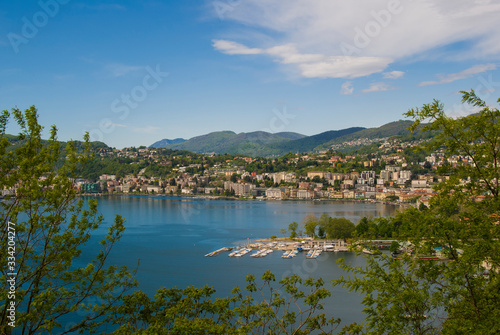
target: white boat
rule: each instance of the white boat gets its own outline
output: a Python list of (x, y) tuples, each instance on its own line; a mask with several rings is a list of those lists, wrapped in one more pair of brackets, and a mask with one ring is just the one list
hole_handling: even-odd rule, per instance
[(285, 252), (282, 256), (282, 258), (291, 258), (295, 257), (295, 254), (293, 250), (289, 250), (291, 251), (285, 251)]
[(374, 252), (371, 250), (365, 248), (365, 249), (362, 250), (363, 253), (371, 255), (374, 255)]

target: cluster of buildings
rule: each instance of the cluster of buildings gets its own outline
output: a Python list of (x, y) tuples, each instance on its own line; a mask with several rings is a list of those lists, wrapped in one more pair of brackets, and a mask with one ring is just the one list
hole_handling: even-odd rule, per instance
[[(382, 150), (375, 154), (361, 156), (320, 153), (321, 154), (298, 154), (289, 156), (286, 160), (270, 159), (259, 159), (248, 157), (231, 157), (222, 162), (212, 155), (184, 156), (180, 157), (175, 154), (163, 155), (161, 149), (143, 148), (109, 149), (96, 153), (103, 159), (127, 159), (127, 164), (138, 164), (145, 161), (150, 165), (166, 167), (169, 172), (167, 176), (163, 178), (146, 173), (147, 168), (142, 169), (137, 175), (118, 176), (113, 174), (102, 174), (95, 180), (75, 179), (74, 184), (79, 192), (89, 194), (103, 193), (112, 194), (128, 194), (135, 193), (222, 196), (235, 196), (243, 198), (266, 199), (347, 199), (385, 201), (406, 203), (427, 204), (433, 194), (432, 186), (446, 178), (432, 172), (444, 165), (452, 167), (472, 163), (468, 158), (460, 156), (448, 157), (439, 152), (432, 153), (421, 162), (409, 162), (402, 151), (401, 143), (384, 142), (381, 146)], [(248, 166), (257, 163), (264, 165), (274, 165), (284, 167), (286, 171), (258, 173)], [(425, 166), (425, 174), (412, 173), (418, 165)], [(2, 195), (15, 193), (15, 188), (0, 190)], [(305, 162), (312, 163), (303, 168), (297, 168)], [(350, 169), (346, 172), (345, 166), (356, 166)]]
[(246, 171), (242, 168), (238, 169), (222, 169), (218, 167), (206, 170), (204, 174), (191, 174), (180, 171), (176, 178), (162, 179), (158, 177), (130, 176), (120, 179), (114, 175), (102, 174), (97, 182), (92, 182), (81, 179), (75, 180), (75, 186), (81, 193), (106, 193), (110, 194), (121, 193), (125, 194), (134, 193), (193, 195), (229, 195), (244, 198), (282, 200), (287, 199), (347, 199), (410, 202), (426, 204), (432, 195), (432, 185), (439, 180), (433, 175), (419, 175), (413, 178), (411, 170), (405, 170), (398, 166), (388, 166), (377, 174), (375, 170), (355, 171), (348, 173), (335, 173), (324, 171), (308, 171), (306, 176), (299, 176), (294, 172), (258, 173)]
[[(223, 189), (233, 191), (236, 196), (263, 198), (280, 200), (285, 199), (316, 199), (320, 198), (341, 199), (347, 199), (391, 201), (398, 200), (402, 202), (422, 202), (426, 205), (433, 193), (432, 189), (435, 179), (433, 175), (418, 175), (417, 178), (412, 179), (411, 171), (391, 166), (377, 174), (374, 170), (346, 173), (335, 173), (320, 171), (308, 171), (306, 181), (300, 181), (294, 173), (284, 172), (253, 176), (262, 180), (267, 177), (277, 184), (282, 180), (292, 183), (296, 183), (296, 186), (287, 186), (263, 188), (250, 183), (225, 181)], [(322, 182), (313, 182), (318, 179)]]

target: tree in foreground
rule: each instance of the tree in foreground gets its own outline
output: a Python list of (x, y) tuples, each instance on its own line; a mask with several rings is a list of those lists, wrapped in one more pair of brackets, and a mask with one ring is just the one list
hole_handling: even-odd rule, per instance
[[(455, 119), (445, 116), (443, 105), (437, 101), (409, 111), (406, 115), (414, 119), (413, 130), (417, 129), (423, 120), (431, 120), (421, 128), (440, 132), (427, 147), (432, 150), (442, 150), (447, 158), (453, 156), (461, 158), (464, 164), (459, 164), (451, 169), (447, 180), (437, 186), (429, 208), (422, 211), (415, 209), (407, 210), (399, 216), (398, 240), (410, 242), (411, 251), (394, 260), (383, 254), (379, 254), (368, 260), (367, 267), (353, 267), (344, 262), (340, 265), (355, 276), (338, 279), (334, 283), (364, 294), (365, 312), (367, 316), (364, 324), (353, 324), (344, 328), (344, 333), (383, 334), (495, 334), (500, 333), (500, 222), (500, 204), (499, 193), (500, 171), (500, 110), (488, 106), (473, 92), (463, 92), (463, 101), (479, 109), (475, 114)], [(441, 256), (441, 261), (430, 261), (428, 256)]]
[[(89, 333), (99, 328), (109, 316), (109, 309), (119, 301), (124, 292), (136, 285), (133, 275), (123, 267), (109, 266), (105, 264), (113, 245), (118, 241), (124, 230), (123, 219), (118, 215), (100, 243), (99, 253), (87, 262), (82, 261), (83, 255), (88, 259), (91, 255), (83, 253), (84, 246), (90, 241), (91, 233), (100, 227), (104, 217), (98, 214), (96, 201), (77, 200), (71, 177), (77, 167), (89, 159), (89, 143), (87, 134), (84, 144), (84, 152), (78, 153), (74, 142), (67, 143), (64, 150), (57, 140), (57, 130), (53, 125), (48, 142), (41, 139), (43, 129), (38, 123), (37, 109), (32, 107), (23, 112), (14, 108), (11, 113), (4, 111), (0, 117), (0, 189), (7, 194), (0, 203), (1, 230), (0, 235), (0, 280), (4, 285), (9, 279), (9, 290), (0, 290), (0, 333), (32, 334), (57, 331), (63, 334), (76, 332)], [(8, 121), (13, 118), (22, 132), (16, 137), (6, 135)]]
[[(33, 107), (23, 112), (15, 108), (11, 113), (4, 111), (0, 118), (0, 189), (7, 193), (0, 203), (1, 223), (0, 280), (4, 283), (12, 283), (12, 290), (1, 290), (0, 295), (0, 334), (79, 333), (104, 333), (129, 334), (134, 332), (152, 334), (308, 334), (312, 332), (331, 333), (340, 320), (328, 319), (323, 312), (322, 301), (331, 295), (324, 287), (322, 280), (305, 279), (295, 276), (282, 278), (275, 289), (273, 284), (276, 280), (272, 273), (266, 272), (259, 283), (252, 274), (248, 276), (246, 289), (235, 288), (229, 298), (213, 299), (214, 288), (162, 288), (151, 298), (141, 291), (127, 292), (137, 286), (134, 276), (124, 267), (108, 266), (106, 259), (124, 231), (124, 219), (117, 215), (100, 244), (100, 249), (93, 259), (84, 246), (97, 241), (91, 234), (102, 227), (103, 217), (97, 213), (97, 201), (78, 199), (71, 177), (80, 166), (92, 158), (87, 135), (82, 149), (72, 142), (67, 143), (64, 150), (57, 140), (57, 129), (52, 127), (48, 141), (42, 141), (42, 128), (38, 123), (37, 110)], [(15, 137), (6, 134), (7, 124), (12, 117), (21, 129), (19, 136)], [(293, 233), (299, 226), (294, 222), (291, 227)]]
[(120, 326), (113, 334), (221, 334), (293, 334), (297, 335), (314, 333), (325, 334), (332, 334), (340, 322), (340, 319), (328, 318), (323, 311), (322, 301), (332, 294), (323, 287), (324, 283), (321, 279), (303, 279), (295, 275), (280, 279), (278, 287), (274, 287), (275, 276), (267, 270), (258, 282), (253, 274), (246, 277), (247, 285), (243, 290), (237, 287), (232, 292), (231, 297), (213, 299), (214, 290), (210, 287), (199, 288), (189, 287), (185, 289), (165, 288), (158, 290), (153, 299), (139, 291), (124, 297), (123, 303), (115, 308), (113, 322)]

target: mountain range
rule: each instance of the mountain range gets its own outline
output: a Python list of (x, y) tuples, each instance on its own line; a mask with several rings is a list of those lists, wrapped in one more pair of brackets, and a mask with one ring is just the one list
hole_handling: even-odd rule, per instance
[(280, 156), (290, 152), (297, 153), (311, 152), (329, 149), (333, 145), (361, 139), (371, 139), (410, 135), (409, 127), (413, 122), (401, 120), (386, 124), (380, 127), (372, 128), (355, 127), (339, 130), (333, 130), (310, 136), (291, 132), (271, 133), (260, 131), (238, 134), (232, 131), (219, 131), (195, 137), (188, 140), (180, 139), (170, 140), (164, 139), (152, 144), (152, 148), (167, 148), (177, 150), (186, 150), (198, 153), (238, 154), (258, 157)]

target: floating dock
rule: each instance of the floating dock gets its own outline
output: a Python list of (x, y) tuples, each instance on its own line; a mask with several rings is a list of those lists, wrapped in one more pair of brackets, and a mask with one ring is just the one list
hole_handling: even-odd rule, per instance
[(243, 248), (245, 249), (238, 249), (232, 252), (227, 256), (231, 257), (241, 257), (249, 253), (252, 249), (248, 248)]
[(210, 253), (206, 254), (205, 257), (213, 257), (218, 255), (223, 252), (229, 251), (233, 249), (232, 247), (225, 247), (220, 249), (219, 249)]
[(318, 257), (323, 251), (320, 249), (313, 249), (315, 250), (311, 250), (306, 254), (306, 258), (313, 259), (318, 258)]
[(289, 259), (295, 257), (298, 252), (297, 250), (288, 250), (290, 251), (285, 251), (283, 255), (282, 254), (282, 258)]
[(253, 254), (249, 256), (253, 257), (258, 258), (264, 257), (273, 252), (273, 249), (261, 249), (257, 251)]

